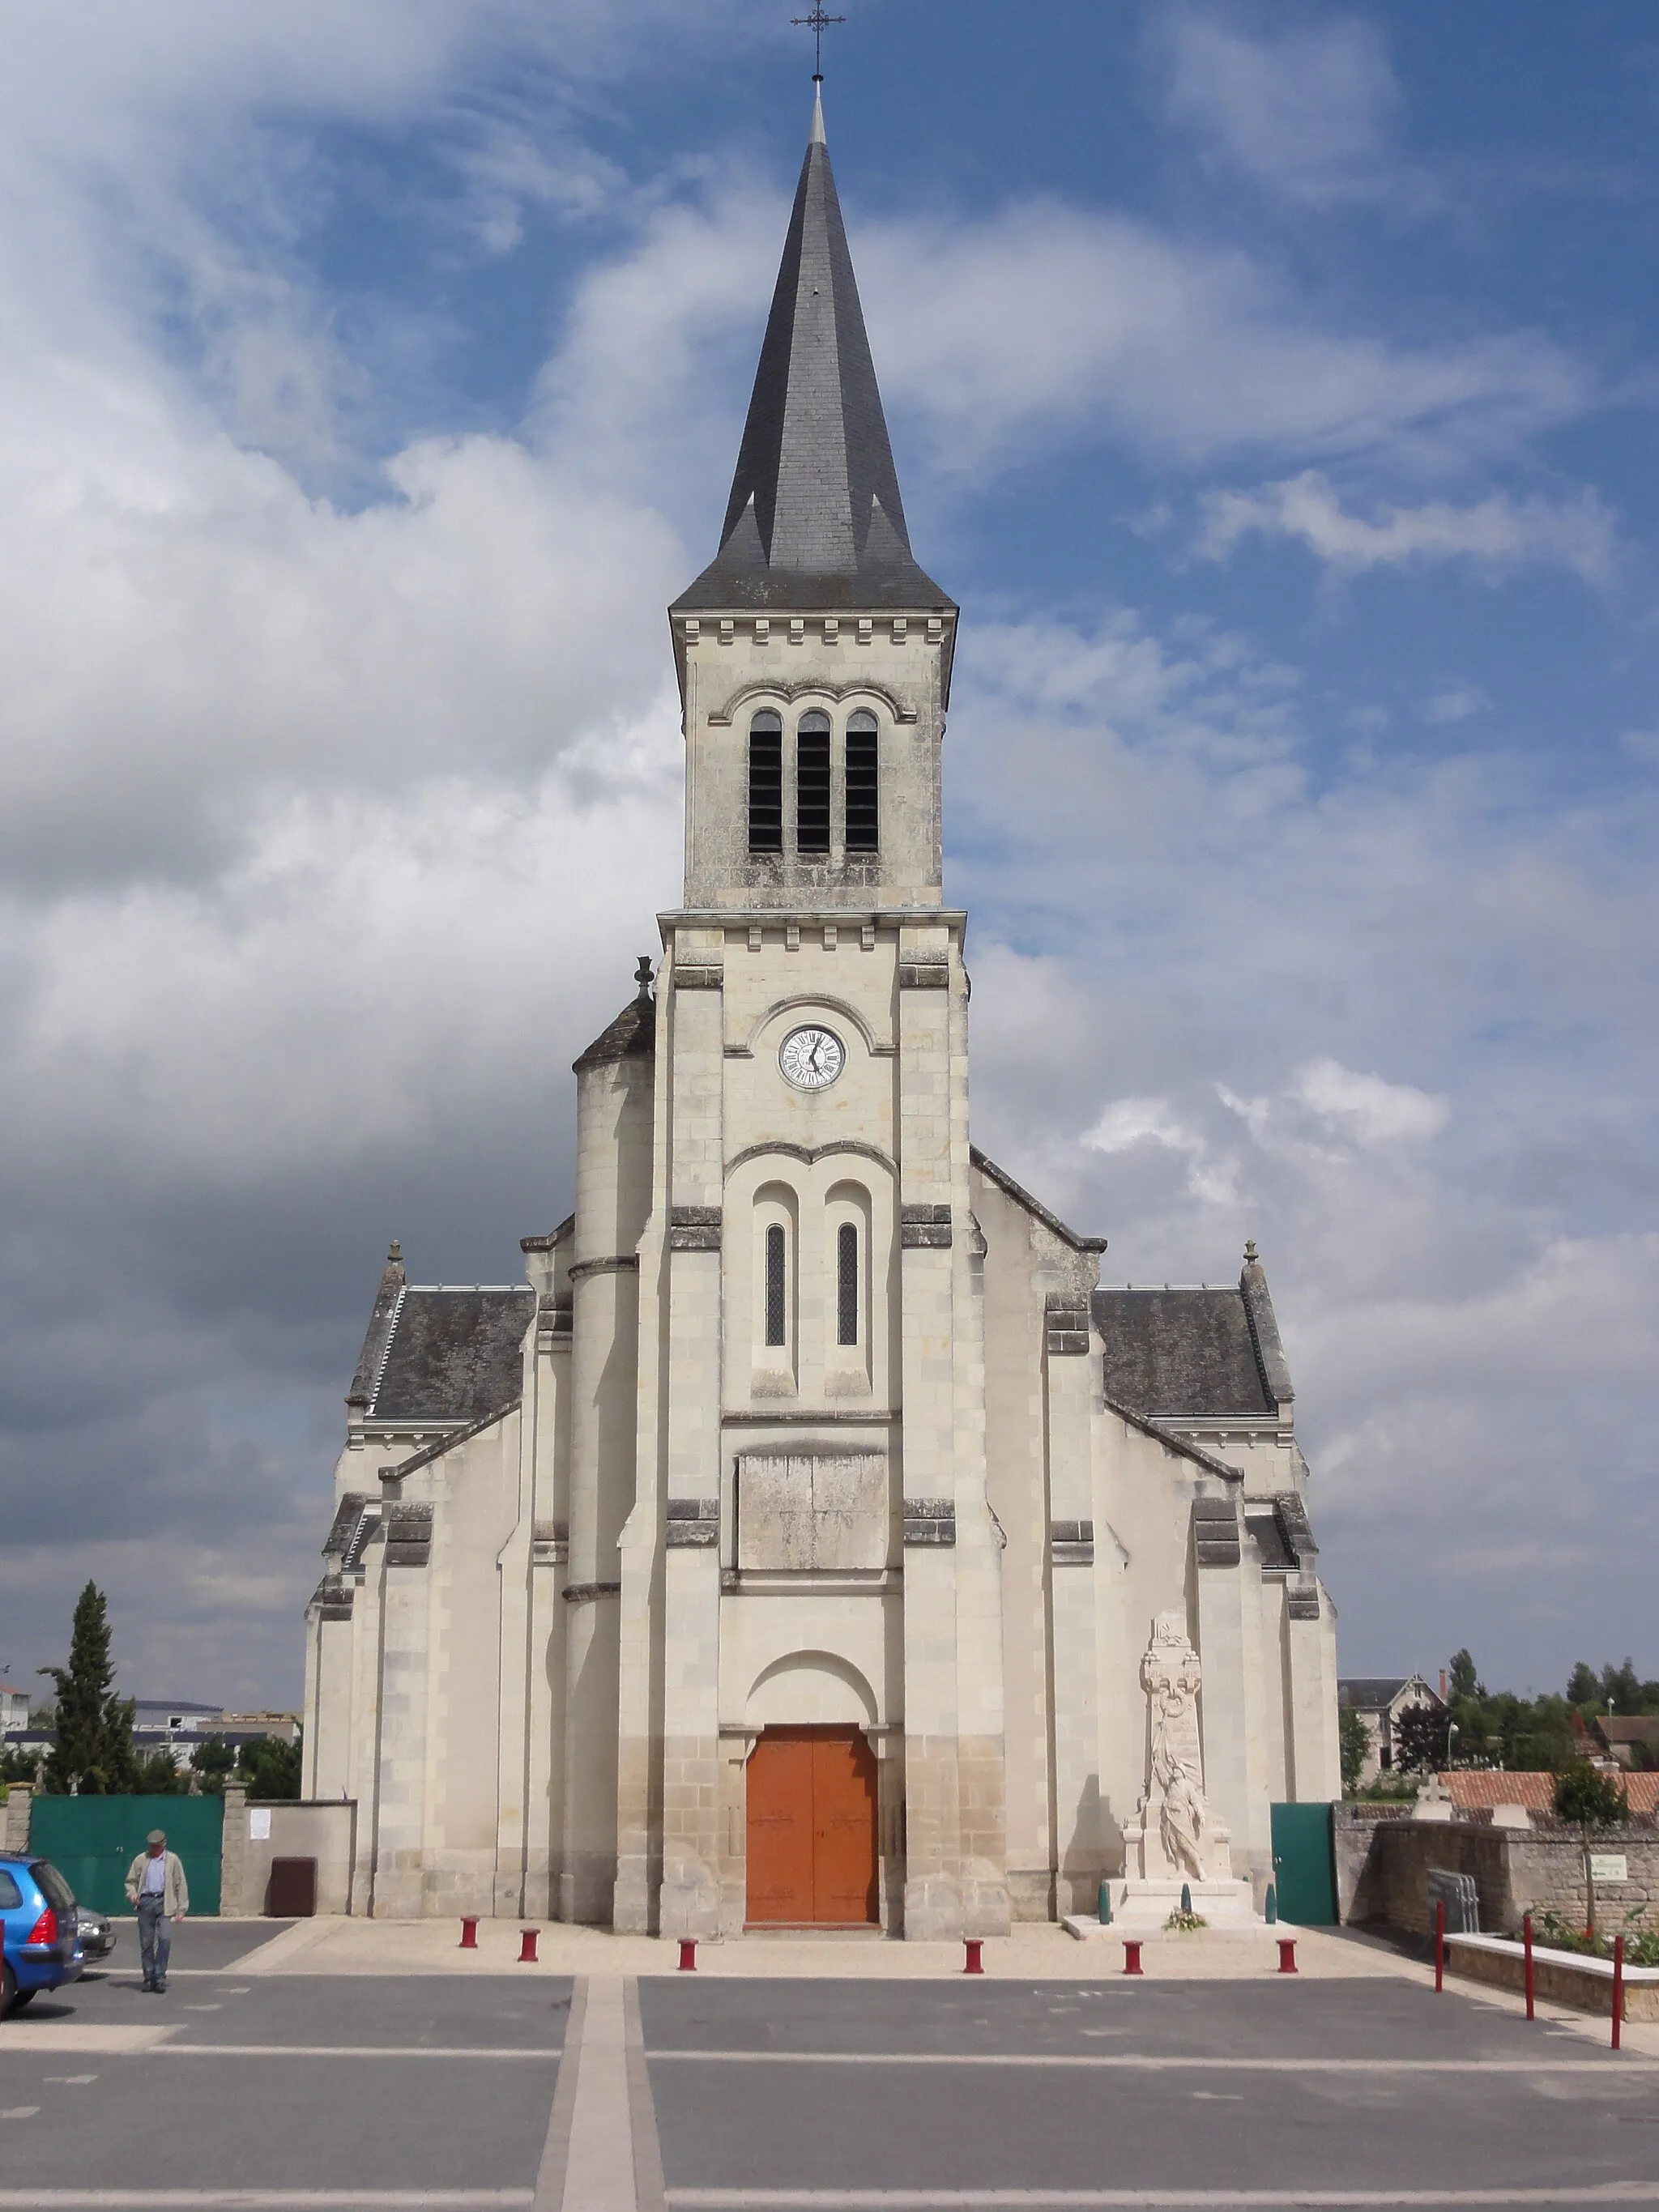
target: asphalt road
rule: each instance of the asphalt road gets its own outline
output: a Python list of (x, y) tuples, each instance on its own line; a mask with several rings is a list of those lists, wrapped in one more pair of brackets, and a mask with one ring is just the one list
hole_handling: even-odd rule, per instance
[[(182, 1930), (167, 1996), (143, 1994), (133, 1957), (34, 2007), (28, 2018), (94, 2032), (167, 2024), (170, 2045), (143, 2051), (39, 2048), (0, 2027), (0, 2212), (27, 2207), (162, 2212), (170, 2207), (533, 2206), (535, 2212), (831, 2212), (939, 2205), (1659, 2203), (1659, 2068), (1468, 1996), (1386, 1979), (1052, 1984), (661, 1978), (601, 2003), (599, 1981), (574, 1994), (581, 2058), (560, 2061), (574, 1984), (550, 1975), (341, 1977), (238, 1972), (239, 1960), (273, 1930), (202, 1923)], [(568, 2136), (584, 2191), (565, 2191), (566, 2166), (549, 2148)]]

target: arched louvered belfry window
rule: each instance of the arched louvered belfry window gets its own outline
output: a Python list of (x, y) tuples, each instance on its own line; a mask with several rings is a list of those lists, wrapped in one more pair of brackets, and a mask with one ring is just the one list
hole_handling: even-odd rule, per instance
[(850, 715), (847, 726), (845, 760), (845, 849), (849, 853), (875, 853), (878, 848), (878, 723), (873, 714), (861, 710)]
[(843, 1222), (837, 1230), (836, 1246), (837, 1344), (842, 1346), (856, 1346), (860, 1340), (859, 1323), (861, 1293), (858, 1227), (850, 1222)]
[(782, 725), (776, 712), (763, 711), (754, 714), (750, 724), (748, 772), (748, 843), (750, 853), (780, 853), (782, 847)]
[(786, 1229), (780, 1224), (775, 1223), (768, 1226), (765, 1234), (765, 1342), (768, 1346), (782, 1346), (787, 1343), (787, 1262)]
[(796, 801), (796, 843), (799, 853), (827, 855), (830, 849), (830, 724), (828, 715), (813, 710), (802, 716), (797, 735)]

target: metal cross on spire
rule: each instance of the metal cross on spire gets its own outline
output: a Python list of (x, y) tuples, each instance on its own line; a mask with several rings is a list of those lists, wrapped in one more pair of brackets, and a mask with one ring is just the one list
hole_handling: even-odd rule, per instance
[(846, 16), (825, 13), (820, 0), (816, 0), (811, 14), (790, 19), (796, 27), (812, 27), (815, 37), (815, 58), (814, 82), (822, 82), (822, 33), (825, 27), (846, 22)]

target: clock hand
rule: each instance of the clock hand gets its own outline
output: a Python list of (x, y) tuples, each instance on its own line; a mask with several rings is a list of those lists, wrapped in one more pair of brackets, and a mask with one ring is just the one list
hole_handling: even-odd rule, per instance
[(822, 1048), (822, 1039), (815, 1038), (811, 1043), (808, 1059), (809, 1070), (815, 1074), (820, 1073), (819, 1054)]

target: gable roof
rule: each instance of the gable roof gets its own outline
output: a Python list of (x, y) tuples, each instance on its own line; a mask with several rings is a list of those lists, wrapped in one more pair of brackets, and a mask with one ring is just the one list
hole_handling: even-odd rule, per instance
[(1339, 1705), (1364, 1711), (1385, 1711), (1402, 1692), (1414, 1685), (1426, 1692), (1437, 1705), (1442, 1703), (1438, 1694), (1420, 1674), (1405, 1677), (1358, 1677), (1340, 1678), (1338, 1684)]
[(815, 98), (812, 131), (801, 169), (716, 558), (672, 605), (672, 614), (715, 609), (809, 610), (858, 607), (954, 611), (953, 603), (917, 565), (912, 554), (885, 422), (823, 131), (821, 103)]
[(528, 1286), (408, 1286), (401, 1291), (391, 1316), (383, 1357), (362, 1404), (365, 1415), (379, 1422), (472, 1422), (518, 1400), (521, 1388), (521, 1346), (536, 1308), (536, 1292)]
[(1243, 1291), (1231, 1287), (1121, 1287), (1098, 1289), (1091, 1300), (1094, 1322), (1105, 1344), (1106, 1390), (1155, 1418), (1235, 1416), (1259, 1419), (1277, 1418), (1279, 1401), (1269, 1391)]

